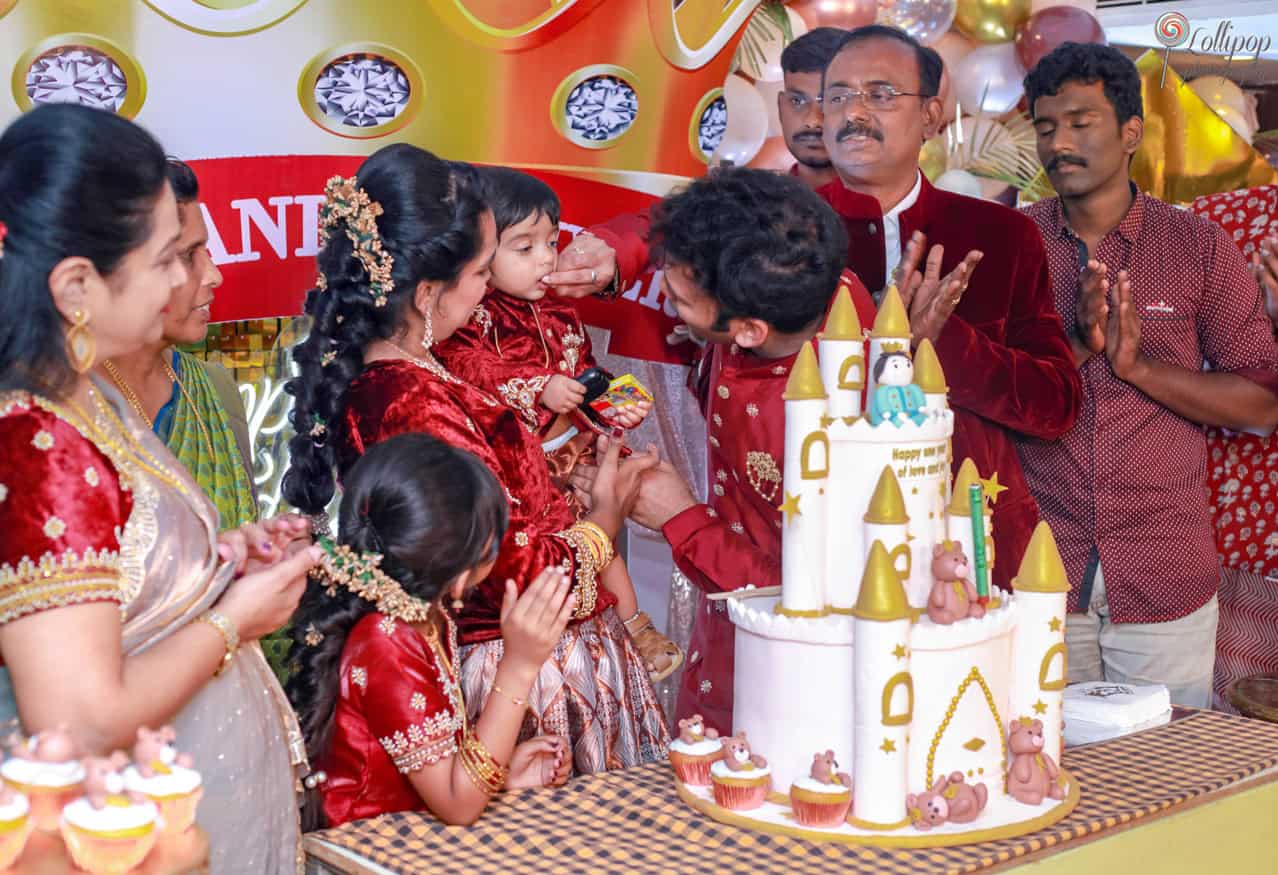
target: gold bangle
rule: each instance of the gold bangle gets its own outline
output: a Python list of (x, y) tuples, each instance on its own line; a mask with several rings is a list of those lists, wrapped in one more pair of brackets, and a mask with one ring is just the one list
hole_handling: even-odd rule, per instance
[(225, 646), (225, 653), (213, 675), (214, 679), (219, 677), (227, 671), (231, 665), (240, 643), (238, 633), (233, 624), (224, 615), (212, 610), (207, 610), (197, 618), (197, 622), (206, 623), (216, 629), (222, 636)]
[(500, 685), (494, 682), (492, 686), (493, 691), (505, 697), (515, 705), (522, 708), (527, 707), (527, 700), (513, 696), (502, 689)]
[(468, 727), (464, 734), (462, 742), (458, 750), (458, 755), (464, 768), (472, 782), (483, 794), (491, 796), (503, 788), (509, 775), (508, 769), (497, 762), (474, 732)]
[(603, 530), (595, 523), (582, 520), (558, 534), (572, 546), (576, 557), (576, 583), (574, 588), (579, 599), (573, 615), (575, 619), (583, 619), (593, 614), (597, 603), (598, 575), (615, 556), (611, 541)]

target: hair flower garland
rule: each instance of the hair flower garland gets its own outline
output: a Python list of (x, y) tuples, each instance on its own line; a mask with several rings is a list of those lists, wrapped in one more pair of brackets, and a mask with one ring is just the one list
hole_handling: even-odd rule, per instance
[[(319, 243), (322, 248), (330, 240), (331, 230), (341, 224), (352, 245), (354, 256), (360, 261), (369, 277), (369, 289), (376, 307), (384, 307), (394, 287), (392, 277), (393, 257), (384, 250), (375, 219), (383, 213), (382, 205), (371, 200), (365, 191), (352, 179), (334, 175), (325, 185), (326, 200), (320, 210), (319, 223)], [(322, 279), (316, 284), (323, 290), (327, 285)]]

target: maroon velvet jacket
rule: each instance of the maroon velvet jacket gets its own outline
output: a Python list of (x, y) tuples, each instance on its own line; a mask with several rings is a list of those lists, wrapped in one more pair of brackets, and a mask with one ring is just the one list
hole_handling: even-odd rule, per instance
[(520, 299), (494, 289), (489, 292), (471, 320), (437, 348), (438, 357), (459, 377), (498, 397), (517, 412), (532, 430), (543, 433), (556, 421), (556, 414), (539, 404), (538, 399), (553, 375), (576, 377), (595, 364), (589, 339), (572, 302), (551, 295), (537, 302)]
[[(1081, 401), (1081, 384), (1060, 317), (1056, 312), (1042, 239), (1032, 221), (1013, 210), (994, 203), (941, 191), (923, 179), (917, 202), (900, 215), (900, 238), (906, 242), (916, 229), (927, 235), (929, 245), (944, 244), (943, 274), (953, 269), (972, 248), (986, 253), (956, 309), (934, 344), (948, 383), (956, 420), (952, 457), (956, 466), (970, 456), (984, 478), (996, 473), (1006, 489), (995, 502), (993, 520), (998, 561), (993, 570), (994, 583), (1008, 589), (1038, 518), (1037, 506), (1027, 486), (1015, 444), (1017, 436), (1053, 441), (1073, 427)], [(849, 235), (849, 265), (868, 289), (882, 289), (886, 283), (881, 209), (876, 198), (851, 191), (837, 180), (817, 190), (843, 219)], [(648, 263), (647, 216), (629, 215), (589, 230), (615, 249), (623, 283), (629, 283)]]
[[(475, 455), (492, 471), (505, 490), (510, 504), (509, 525), (491, 574), (471, 592), (459, 620), (463, 645), (500, 637), (500, 608), (506, 579), (513, 579), (522, 592), (542, 569), (558, 565), (576, 578), (577, 555), (562, 533), (576, 522), (576, 513), (552, 481), (537, 436), (524, 427), (510, 408), (469, 384), (448, 382), (408, 361), (378, 361), (371, 364), (353, 381), (347, 394), (343, 440), (339, 448), (339, 468), (345, 472), (368, 447), (401, 433), (422, 432)], [(615, 596), (599, 587), (594, 615), (615, 604)]]

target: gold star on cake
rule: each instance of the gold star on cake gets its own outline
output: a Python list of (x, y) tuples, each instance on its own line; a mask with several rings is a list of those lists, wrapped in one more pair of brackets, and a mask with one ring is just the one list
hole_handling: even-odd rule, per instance
[(1033, 706), (1034, 712), (1039, 715), (1045, 715), (1048, 706), (1040, 699)]
[(889, 754), (897, 751), (893, 740), (885, 738), (880, 748), (884, 752)]
[(915, 487), (912, 487), (911, 494), (916, 495), (920, 494), (919, 493), (919, 489), (917, 486), (913, 486)]
[(989, 477), (980, 480), (982, 486), (986, 497), (988, 497), (991, 503), (995, 503), (1000, 493), (1008, 488), (999, 483), (999, 477), (996, 471)]
[(778, 508), (783, 514), (788, 522), (795, 516), (802, 515), (799, 507), (800, 495), (793, 495), (786, 491), (785, 494), (785, 500)]
[(1049, 622), (1049, 629), (1054, 632), (1060, 631), (1062, 624), (1061, 619), (1054, 617)]
[(906, 651), (904, 645), (898, 644), (893, 650), (892, 652), (895, 657), (899, 659), (903, 659), (906, 655)]
[(819, 423), (820, 429), (826, 429), (834, 423), (837, 419), (824, 414), (820, 418)]
[(849, 416), (842, 417), (842, 421), (849, 426), (853, 426), (860, 417), (853, 415)]

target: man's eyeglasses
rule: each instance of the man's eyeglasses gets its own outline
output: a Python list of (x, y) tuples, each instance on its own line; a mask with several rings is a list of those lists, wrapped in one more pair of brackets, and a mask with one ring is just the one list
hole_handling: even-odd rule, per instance
[(785, 99), (790, 108), (797, 112), (803, 112), (812, 106), (820, 107), (822, 103), (822, 99), (820, 95), (811, 96), (800, 92), (786, 91), (784, 94)]
[(844, 87), (833, 87), (826, 90), (823, 96), (824, 107), (831, 111), (837, 111), (847, 108), (857, 97), (861, 98), (867, 107), (872, 110), (888, 110), (894, 108), (899, 97), (908, 96), (930, 97), (921, 93), (899, 91), (889, 84), (875, 84), (861, 90)]

